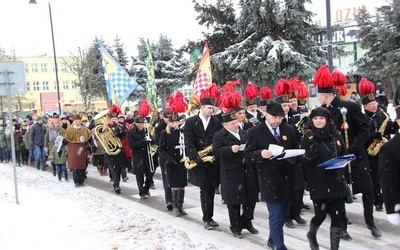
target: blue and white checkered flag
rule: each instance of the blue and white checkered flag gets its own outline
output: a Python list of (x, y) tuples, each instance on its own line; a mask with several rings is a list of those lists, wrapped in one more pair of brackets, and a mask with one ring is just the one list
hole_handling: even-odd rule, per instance
[[(108, 52), (104, 47), (100, 41), (99, 44), (99, 48), (101, 55), (103, 70), (107, 89), (108, 99), (113, 100), (121, 107), (125, 100), (129, 97), (132, 92), (134, 92), (139, 85), (134, 79), (130, 77), (127, 73), (114, 59)], [(114, 100), (117, 99), (117, 101)]]

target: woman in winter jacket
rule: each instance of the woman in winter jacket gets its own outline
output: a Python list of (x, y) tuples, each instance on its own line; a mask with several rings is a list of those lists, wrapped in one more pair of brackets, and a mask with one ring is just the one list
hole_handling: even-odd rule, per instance
[(304, 167), (307, 177), (310, 196), (313, 202), (315, 215), (312, 219), (310, 225), (310, 229), (307, 235), (311, 249), (319, 249), (318, 243), (316, 237), (319, 227), (325, 219), (328, 213), (331, 219), (331, 227), (330, 231), (331, 245), (331, 249), (338, 249), (340, 240), (341, 226), (344, 220), (345, 204), (343, 185), (343, 169), (333, 169), (329, 170), (322, 167), (318, 167), (319, 164), (336, 157), (344, 155), (346, 152), (345, 146), (342, 138), (332, 122), (330, 113), (325, 107), (319, 107), (312, 110), (310, 116), (310, 120), (305, 127), (305, 136), (302, 137), (301, 147), (307, 151), (302, 158), (301, 167)]

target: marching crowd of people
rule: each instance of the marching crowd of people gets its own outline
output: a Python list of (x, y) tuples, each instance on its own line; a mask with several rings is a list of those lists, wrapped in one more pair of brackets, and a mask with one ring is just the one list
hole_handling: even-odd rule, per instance
[[(374, 84), (363, 77), (358, 85), (359, 102), (344, 99), (346, 92), (344, 75), (336, 71), (331, 74), (326, 66), (321, 66), (313, 79), (318, 91), (319, 107), (307, 107), (308, 89), (305, 83), (295, 78), (278, 80), (273, 89), (266, 87), (259, 88), (252, 82), (245, 86), (243, 97), (236, 89), (240, 81), (229, 81), (221, 89), (215, 84), (201, 92), (197, 105), (189, 104), (180, 92), (170, 96), (167, 107), (160, 113), (154, 111), (147, 100), (142, 100), (135, 115), (128, 111), (125, 115), (115, 103), (110, 109), (97, 113), (83, 112), (44, 117), (33, 114), (21, 122), (16, 117), (0, 128), (0, 162), (7, 162), (11, 160), (10, 133), (14, 134), (16, 166), (29, 165), (45, 171), (49, 159), (54, 176), (61, 180), (69, 181), (67, 171), (71, 171), (75, 187), (84, 186), (89, 161), (98, 168), (100, 175), (110, 177), (116, 194), (121, 194), (120, 181), (128, 181), (127, 171), (135, 175), (140, 199), (151, 198), (150, 190), (153, 185), (153, 176), (157, 166), (161, 168), (166, 207), (176, 217), (187, 215), (183, 207), (186, 187), (189, 183), (199, 187), (200, 203), (204, 228), (209, 231), (220, 225), (213, 219), (215, 192), (220, 189), (222, 201), (227, 207), (231, 231), (234, 237), (242, 238), (242, 230), (246, 229), (252, 234), (259, 234), (252, 222), (257, 202), (265, 202), (268, 213), (269, 233), (267, 244), (271, 249), (285, 249), (283, 227), (296, 228), (296, 224), (308, 224), (301, 216), (301, 209), (311, 209), (303, 203), (304, 191), (308, 190), (313, 204), (314, 216), (309, 223), (307, 237), (311, 249), (319, 249), (317, 232), (328, 214), (330, 218), (330, 237), (331, 249), (339, 249), (340, 240), (352, 240), (346, 225), (351, 223), (346, 214), (346, 204), (352, 202), (354, 194), (362, 194), (363, 212), (366, 226), (376, 238), (383, 236), (374, 220), (373, 211), (381, 212), (385, 209), (390, 223), (400, 225), (400, 169), (397, 152), (400, 147), (399, 139), (400, 107), (396, 107), (396, 120), (392, 121), (384, 108), (379, 108)], [(320, 163), (352, 153), (356, 158), (344, 167), (331, 169), (320, 167)], [(285, 158), (285, 149), (303, 149), (303, 154)]]

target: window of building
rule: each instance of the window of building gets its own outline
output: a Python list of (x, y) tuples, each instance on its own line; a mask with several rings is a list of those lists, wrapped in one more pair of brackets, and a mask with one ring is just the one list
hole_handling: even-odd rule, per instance
[(71, 88), (73, 89), (77, 89), (77, 83), (74, 79), (71, 83)]
[(28, 63), (24, 63), (24, 67), (25, 73), (29, 73), (29, 67)]
[(33, 84), (33, 90), (35, 91), (39, 91), (40, 90), (39, 83), (38, 81), (34, 81)]
[(52, 68), (53, 66), (53, 72), (55, 72), (55, 64), (53, 62), (52, 66), (53, 64)]
[(41, 63), (41, 72), (46, 73), (47, 71), (47, 64), (45, 63)]
[(54, 86), (54, 90), (58, 91), (57, 90), (57, 83), (58, 82), (54, 81), (53, 86)]
[(62, 63), (61, 66), (61, 71), (63, 72), (67, 72), (67, 67), (65, 63)]
[(69, 81), (64, 80), (63, 83), (63, 89), (65, 90), (69, 89), (68, 82)]
[(49, 85), (48, 81), (44, 81), (42, 82), (43, 84), (43, 90), (49, 90)]
[(30, 82), (26, 82), (26, 90), (29, 91), (30, 91)]
[(76, 71), (76, 67), (75, 63), (71, 63), (70, 66), (71, 71)]
[(37, 63), (32, 63), (31, 66), (31, 71), (34, 72), (38, 72), (38, 67)]

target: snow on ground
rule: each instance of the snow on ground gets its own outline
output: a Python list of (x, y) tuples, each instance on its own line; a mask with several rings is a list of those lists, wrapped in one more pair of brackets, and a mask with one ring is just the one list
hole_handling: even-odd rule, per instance
[(43, 250), (52, 249), (94, 249), (98, 250), (107, 249), (117, 250), (124, 249), (219, 249), (211, 243), (202, 241), (199, 237), (190, 237), (183, 231), (175, 228), (168, 223), (151, 218), (130, 208), (115, 203), (86, 191), (89, 187), (77, 188), (70, 182), (58, 182), (56, 178), (52, 178), (35, 169), (27, 167), (17, 168), (18, 183), (17, 187), (19, 204), (16, 203), (13, 175), (13, 169), (11, 164), (0, 164), (0, 249), (39, 249)]

